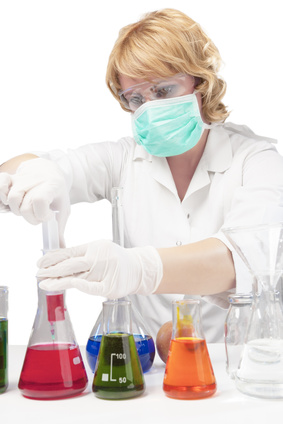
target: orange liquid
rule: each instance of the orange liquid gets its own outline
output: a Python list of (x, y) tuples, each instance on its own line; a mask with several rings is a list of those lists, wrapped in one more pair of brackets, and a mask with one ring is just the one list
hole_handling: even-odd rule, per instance
[(163, 384), (163, 390), (168, 397), (179, 399), (199, 399), (211, 396), (216, 392), (216, 382), (205, 339), (200, 339), (188, 337), (182, 337), (171, 340)]

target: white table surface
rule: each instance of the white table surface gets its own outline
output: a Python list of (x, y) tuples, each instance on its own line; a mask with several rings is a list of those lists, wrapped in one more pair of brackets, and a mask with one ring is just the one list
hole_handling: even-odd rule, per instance
[(217, 391), (212, 397), (200, 400), (177, 400), (166, 397), (162, 389), (163, 378), (165, 366), (156, 354), (155, 362), (151, 370), (145, 374), (146, 391), (142, 396), (128, 400), (116, 401), (102, 400), (95, 397), (91, 389), (93, 375), (89, 369), (85, 356), (85, 347), (80, 347), (89, 379), (88, 387), (84, 393), (77, 397), (66, 399), (50, 401), (34, 400), (23, 397), (17, 387), (26, 349), (26, 346), (9, 346), (9, 386), (7, 391), (0, 395), (0, 424), (12, 424), (16, 423), (41, 424), (50, 423), (54, 424), (113, 423), (140, 423), (147, 424), (158, 423), (183, 424), (187, 423), (200, 424), (220, 423), (255, 424), (263, 423), (267, 424), (269, 420), (277, 419), (281, 421), (283, 414), (283, 400), (271, 400), (259, 399), (244, 395), (235, 388), (234, 383), (226, 374), (225, 367), (225, 352), (223, 344), (209, 344), (208, 348), (217, 383)]

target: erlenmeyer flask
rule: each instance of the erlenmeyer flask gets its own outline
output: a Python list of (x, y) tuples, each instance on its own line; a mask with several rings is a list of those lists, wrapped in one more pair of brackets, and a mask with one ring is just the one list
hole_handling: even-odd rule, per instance
[[(65, 292), (48, 292), (43, 290), (38, 287), (38, 307), (27, 349), (22, 369), (18, 386), (24, 396), (29, 398), (38, 399), (54, 399), (74, 396), (82, 392), (86, 387), (88, 381), (84, 365), (79, 348), (76, 341), (70, 319), (65, 304)], [(59, 247), (57, 227), (57, 222), (54, 215), (54, 219), (43, 225), (44, 252)]]
[(163, 390), (168, 397), (179, 399), (199, 399), (211, 396), (216, 392), (216, 382), (205, 339), (202, 330), (200, 310), (200, 301), (196, 299), (185, 299), (172, 302), (173, 328), (168, 357), (166, 364), (163, 385)]
[(254, 286), (254, 292), (251, 316), (240, 362), (235, 377), (236, 387), (243, 393), (257, 397), (268, 398), (283, 398), (283, 319), (282, 308), (279, 303), (278, 283), (283, 271), (283, 223), (275, 224), (223, 229), (224, 233), (232, 245), (243, 260), (257, 281), (257, 285)]
[[(149, 371), (153, 363), (155, 355), (155, 345), (153, 339), (147, 330), (142, 318), (137, 309), (132, 304), (132, 329), (143, 372)], [(123, 213), (122, 201), (123, 189), (118, 187), (114, 187), (111, 192), (112, 198), (112, 225), (113, 241), (121, 246), (124, 246), (124, 236)], [(93, 373), (94, 371), (102, 337), (102, 311), (101, 311), (91, 332), (86, 347), (86, 353), (87, 361)]]
[[(152, 337), (146, 329), (146, 327), (141, 316), (135, 307), (131, 304), (132, 312), (132, 331), (143, 372), (144, 373), (150, 370), (153, 364), (154, 359), (155, 355), (155, 344)], [(86, 356), (87, 360), (92, 372), (94, 372), (97, 359), (101, 342), (103, 331), (103, 315), (101, 311), (93, 328), (87, 343), (86, 350)], [(122, 301), (127, 300), (127, 298), (121, 298), (116, 301)]]
[(145, 385), (142, 371), (134, 339), (131, 328), (131, 302), (126, 300), (112, 301), (108, 300), (103, 303), (103, 334), (100, 348), (95, 370), (93, 384), (93, 391), (97, 397), (105, 399), (125, 399), (135, 397), (141, 395), (145, 389)]

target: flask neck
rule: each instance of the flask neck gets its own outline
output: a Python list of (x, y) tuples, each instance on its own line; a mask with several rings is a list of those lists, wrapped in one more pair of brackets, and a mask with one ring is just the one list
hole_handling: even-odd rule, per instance
[(54, 322), (61, 321), (65, 320), (65, 313), (66, 309), (65, 304), (65, 292), (61, 291), (51, 292), (43, 290), (38, 286), (38, 309), (43, 311), (44, 315), (46, 312), (47, 320), (50, 322)]
[(124, 301), (118, 300), (108, 300), (103, 303), (103, 334), (116, 333), (123, 333), (132, 334), (132, 329), (131, 306), (131, 301), (122, 300)]
[(262, 287), (261, 292), (256, 294), (254, 298), (252, 310), (252, 315), (249, 327), (248, 336), (248, 340), (259, 339), (283, 339), (283, 314), (280, 296), (280, 292), (276, 290), (264, 288)]
[(264, 291), (271, 291), (275, 292), (277, 291), (278, 283), (281, 277), (282, 273), (281, 269), (280, 271), (275, 272), (267, 274), (257, 274), (256, 278), (258, 282), (257, 286), (259, 291), (263, 290)]
[(200, 301), (193, 299), (183, 299), (185, 300), (175, 301), (172, 304), (173, 328), (172, 335), (172, 339), (183, 337), (188, 337), (204, 339), (202, 328), (200, 308)]

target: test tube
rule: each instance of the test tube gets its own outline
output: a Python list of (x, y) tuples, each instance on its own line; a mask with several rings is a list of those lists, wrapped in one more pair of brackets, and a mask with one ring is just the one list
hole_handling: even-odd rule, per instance
[(124, 228), (123, 217), (122, 202), (122, 198), (123, 188), (119, 187), (113, 187), (111, 192), (112, 198), (112, 226), (113, 242), (123, 247), (124, 247)]
[(56, 216), (58, 212), (54, 211), (50, 220), (47, 221), (42, 223), (43, 245), (43, 254), (44, 254), (51, 250), (59, 249), (60, 247), (59, 242), (58, 223), (56, 217)]
[[(48, 320), (51, 325), (51, 333), (54, 338), (54, 322), (58, 321), (62, 321), (65, 319), (64, 306), (64, 292), (56, 292), (46, 292), (47, 310)], [(55, 250), (60, 248), (59, 242), (58, 223), (56, 217), (58, 212), (54, 211), (50, 220), (42, 223), (43, 245), (43, 254), (45, 254), (51, 250)]]

